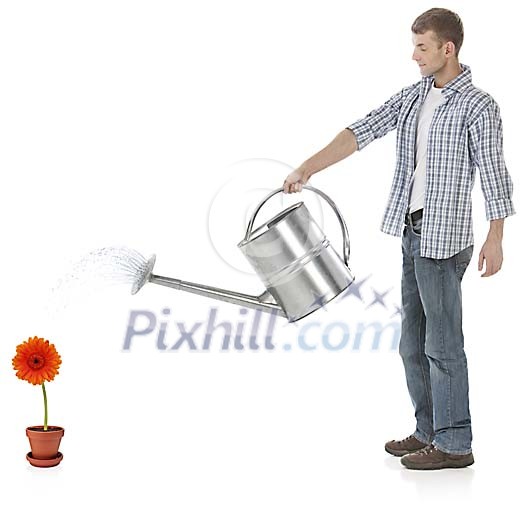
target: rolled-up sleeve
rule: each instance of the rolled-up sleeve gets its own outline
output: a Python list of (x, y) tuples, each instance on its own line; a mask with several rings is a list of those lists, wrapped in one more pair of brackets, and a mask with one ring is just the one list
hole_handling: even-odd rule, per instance
[(385, 135), (390, 131), (396, 128), (400, 109), (407, 90), (412, 87), (406, 87), (395, 94), (382, 105), (369, 113), (366, 116), (347, 126), (355, 135), (357, 142), (357, 149), (361, 150), (372, 141)]
[(504, 160), (503, 149), (503, 133), (499, 107), (493, 99), (469, 128), (469, 150), (474, 164), (479, 170), (481, 185), (485, 200), (486, 220), (500, 219), (515, 214), (515, 210), (512, 200), (513, 184)]

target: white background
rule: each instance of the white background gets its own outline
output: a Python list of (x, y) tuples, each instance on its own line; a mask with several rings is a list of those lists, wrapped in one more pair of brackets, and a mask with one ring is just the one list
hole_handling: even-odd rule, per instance
[[(329, 142), (341, 129), (379, 105), (402, 87), (421, 79), (412, 55), (411, 23), (434, 2), (197, 1), (190, 3), (151, 1), (15, 1), (2, 2), (0, 12), (0, 158), (2, 181), (2, 336), (0, 344), (0, 459), (2, 503), (22, 509), (51, 505), (58, 509), (140, 505), (162, 508), (342, 508), (375, 506), (440, 508), (516, 500), (521, 494), (523, 401), (522, 256), (523, 152), (521, 60), (522, 20), (510, 2), (447, 2), (462, 17), (466, 36), (459, 60), (472, 68), (474, 84), (490, 93), (501, 107), (506, 162), (514, 182), (517, 215), (505, 222), (503, 270), (492, 278), (480, 278), (476, 260), (488, 230), (479, 178), (473, 191), (476, 250), (463, 280), (465, 344), (469, 368), (475, 464), (469, 469), (421, 473), (406, 470), (382, 449), (385, 441), (412, 433), (415, 423), (400, 358), (387, 344), (374, 353), (367, 343), (361, 350), (245, 352), (159, 352), (153, 335), (122, 351), (127, 318), (131, 309), (172, 310), (171, 323), (204, 321), (211, 306), (217, 306), (223, 320), (239, 320), (238, 307), (150, 285), (134, 297), (125, 288), (113, 287), (75, 296), (63, 311), (47, 313), (52, 287), (71, 261), (104, 246), (125, 245), (157, 257), (156, 273), (250, 293), (264, 290), (235, 246), (243, 238), (248, 214), (267, 192), (280, 186), (289, 171)], [(318, 321), (389, 321), (393, 307), (400, 302), (401, 240), (378, 231), (395, 165), (395, 133), (391, 133), (358, 154), (314, 176), (310, 182), (333, 198), (348, 223), (352, 243), (351, 266), (358, 280), (369, 275), (374, 289), (387, 292), (388, 311), (377, 305), (364, 311), (373, 291), (368, 287), (361, 304), (353, 296), (311, 317)], [(41, 390), (17, 379), (10, 364), (17, 344), (35, 334), (52, 340), (64, 360), (59, 376), (47, 385), (51, 423), (65, 427), (62, 465), (46, 470), (30, 467), (25, 427), (43, 422)], [(322, 210), (326, 234), (338, 248), (341, 236), (331, 212), (304, 191), (299, 198)], [(298, 329), (280, 318), (275, 329), (276, 343), (294, 342)], [(276, 198), (266, 214), (298, 201), (296, 195)]]

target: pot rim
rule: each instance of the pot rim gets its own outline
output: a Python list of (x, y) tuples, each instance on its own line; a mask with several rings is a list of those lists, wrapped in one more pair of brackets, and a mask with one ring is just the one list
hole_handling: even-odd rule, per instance
[(43, 431), (44, 425), (32, 425), (34, 426), (30, 426), (26, 427), (26, 432), (30, 433), (39, 434), (47, 434), (51, 432), (62, 432), (65, 430), (63, 427), (54, 425), (48, 425), (48, 430)]

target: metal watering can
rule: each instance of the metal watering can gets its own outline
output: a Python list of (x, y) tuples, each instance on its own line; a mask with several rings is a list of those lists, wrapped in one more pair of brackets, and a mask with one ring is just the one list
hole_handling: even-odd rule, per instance
[(302, 189), (310, 190), (318, 194), (327, 201), (337, 216), (343, 233), (343, 258), (337, 253), (311, 215), (303, 201), (290, 206), (254, 230), (253, 229), (255, 218), (266, 201), (279, 192), (283, 191), (283, 187), (274, 190), (263, 199), (252, 214), (243, 240), (237, 245), (267, 288), (258, 296), (241, 293), (181, 280), (156, 275), (152, 273), (155, 262), (155, 254), (148, 260), (132, 288), (133, 295), (148, 282), (209, 297), (286, 317), (289, 322), (294, 322), (312, 313), (336, 297), (353, 283), (355, 278), (352, 274), (348, 265), (350, 253), (350, 246), (347, 225), (335, 204), (324, 192), (305, 184)]

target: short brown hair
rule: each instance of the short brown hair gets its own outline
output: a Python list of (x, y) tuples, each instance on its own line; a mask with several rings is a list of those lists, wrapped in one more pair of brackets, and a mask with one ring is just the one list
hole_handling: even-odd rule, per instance
[(447, 9), (441, 8), (433, 8), (426, 11), (416, 18), (411, 27), (412, 32), (416, 34), (422, 34), (431, 29), (436, 35), (441, 45), (449, 41), (454, 43), (456, 50), (456, 58), (462, 45), (464, 34), (462, 21), (457, 14)]

